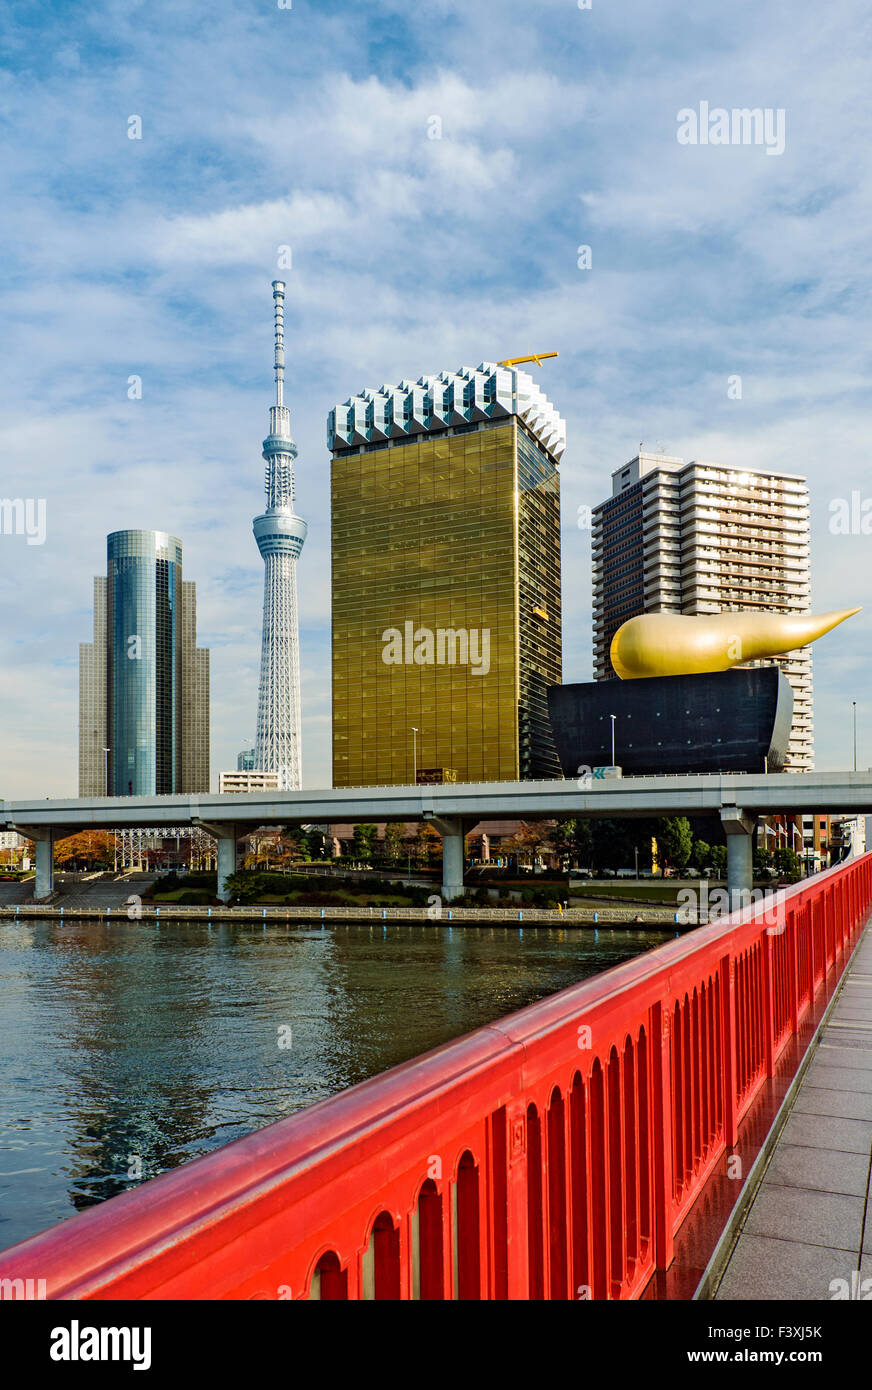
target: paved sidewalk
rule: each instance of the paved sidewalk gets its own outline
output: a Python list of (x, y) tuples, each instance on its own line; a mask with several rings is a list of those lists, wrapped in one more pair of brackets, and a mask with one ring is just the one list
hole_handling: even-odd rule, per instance
[(105, 877), (84, 879), (79, 876), (66, 876), (56, 873), (54, 907), (76, 908), (83, 907), (122, 909), (131, 895), (141, 895), (145, 889), (156, 881), (156, 875), (143, 873), (134, 873), (118, 878)]
[(21, 881), (15, 881), (9, 880), (0, 882), (0, 907), (9, 906), (32, 902), (34, 882), (32, 878)]
[(840, 1295), (856, 1298), (858, 1281), (869, 1280), (867, 1295), (872, 1294), (872, 1048), (872, 928), (868, 926), (751, 1206), (715, 1297), (720, 1300), (831, 1300)]

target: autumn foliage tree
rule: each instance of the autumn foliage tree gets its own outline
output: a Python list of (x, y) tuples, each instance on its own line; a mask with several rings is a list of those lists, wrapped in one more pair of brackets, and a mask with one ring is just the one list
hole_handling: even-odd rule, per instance
[(114, 861), (114, 841), (111, 833), (100, 831), (83, 831), (57, 843), (54, 852), (55, 863), (60, 867), (85, 870), (110, 868)]

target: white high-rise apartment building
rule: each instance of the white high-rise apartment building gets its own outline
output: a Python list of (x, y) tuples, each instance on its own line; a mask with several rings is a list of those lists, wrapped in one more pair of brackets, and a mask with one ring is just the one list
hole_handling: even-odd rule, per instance
[[(642, 612), (671, 612), (694, 614), (754, 610), (791, 614), (810, 611), (808, 487), (804, 478), (790, 473), (762, 472), (642, 452), (612, 475), (612, 497), (593, 509), (592, 546), (594, 676), (598, 680), (616, 678), (608, 656), (612, 638), (623, 622)], [(777, 658), (794, 691), (794, 717), (786, 767), (793, 772), (813, 768), (813, 704), (811, 648), (806, 647)]]

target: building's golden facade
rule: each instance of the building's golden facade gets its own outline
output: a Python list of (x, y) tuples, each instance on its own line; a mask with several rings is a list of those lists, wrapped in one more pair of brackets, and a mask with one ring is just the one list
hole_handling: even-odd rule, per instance
[(422, 769), (450, 769), (462, 783), (560, 775), (547, 716), (547, 686), (561, 680), (560, 531), (559, 482), (556, 461), (513, 414), (507, 418), (346, 450), (334, 448), (332, 475), (333, 727), (333, 785), (411, 784)]

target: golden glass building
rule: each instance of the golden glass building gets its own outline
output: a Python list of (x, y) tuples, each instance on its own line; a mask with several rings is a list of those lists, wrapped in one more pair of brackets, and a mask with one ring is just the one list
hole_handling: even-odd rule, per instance
[(561, 613), (559, 463), (565, 444), (564, 423), (526, 372), (487, 365), (361, 393), (329, 413), (327, 440), (332, 453), (333, 775), (335, 787), (455, 780), (476, 782), (561, 776), (547, 714), (547, 686), (561, 681)]

